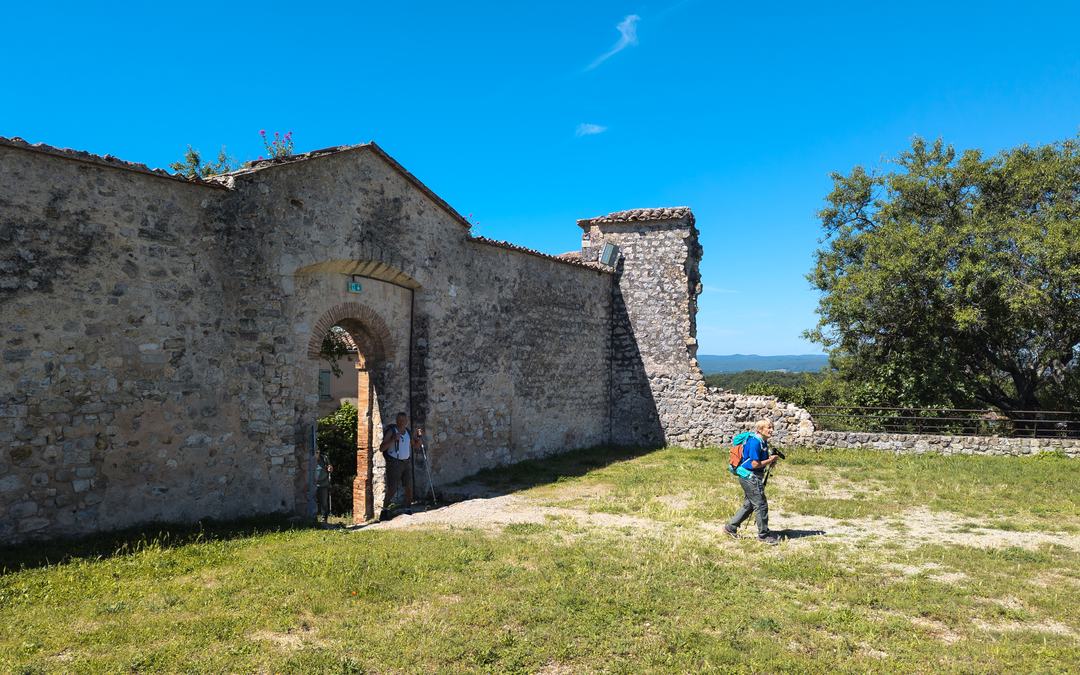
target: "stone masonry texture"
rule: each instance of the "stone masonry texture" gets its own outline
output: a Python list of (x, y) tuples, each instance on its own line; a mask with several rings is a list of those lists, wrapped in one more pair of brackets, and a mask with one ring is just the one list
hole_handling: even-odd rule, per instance
[[(912, 451), (1023, 453), (1048, 448), (1076, 455), (1078, 444), (816, 432), (808, 412), (768, 397), (739, 396), (706, 387), (697, 363), (695, 318), (701, 254), (694, 215), (688, 208), (638, 209), (581, 221), (582, 252), (559, 258), (470, 235), (468, 222), (374, 144), (329, 149), (251, 166), (208, 181), (188, 181), (107, 157), (37, 146), (0, 139), (0, 542), (75, 536), (150, 522), (229, 518), (273, 512), (308, 514), (311, 508), (311, 432), (318, 413), (319, 346), (332, 325), (346, 329), (360, 350), (357, 380), (371, 385), (361, 421), (361, 476), (355, 488), (375, 516), (382, 501), (384, 460), (376, 451), (384, 427), (402, 410), (427, 431), (430, 467), (416, 463), (417, 494), (427, 492), (426, 468), (436, 488), (484, 468), (595, 445), (722, 445), (762, 416), (775, 420), (780, 443)], [(605, 243), (620, 247), (613, 268), (597, 262)]]
[[(304, 513), (308, 507), (311, 426), (317, 417), (319, 360), (310, 347), (336, 322), (358, 339), (373, 386), (372, 445), (399, 409), (427, 428), (433, 482), (446, 483), (485, 467), (608, 442), (609, 271), (473, 240), (465, 221), (372, 145), (239, 171), (214, 183), (182, 181), (154, 173), (6, 142), (0, 148), (0, 541), (76, 535), (154, 521), (186, 521), (273, 512)], [(374, 503), (381, 504), (382, 456), (373, 453)], [(355, 273), (362, 292), (348, 292)]]

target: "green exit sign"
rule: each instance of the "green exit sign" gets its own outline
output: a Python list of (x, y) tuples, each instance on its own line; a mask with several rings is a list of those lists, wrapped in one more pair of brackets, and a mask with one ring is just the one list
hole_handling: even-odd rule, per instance
[(353, 293), (361, 293), (362, 289), (361, 283), (356, 281), (350, 281), (348, 284), (348, 292)]

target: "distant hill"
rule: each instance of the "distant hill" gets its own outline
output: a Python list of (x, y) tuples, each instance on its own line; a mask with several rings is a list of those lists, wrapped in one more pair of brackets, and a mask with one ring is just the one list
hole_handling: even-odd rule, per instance
[(824, 355), (788, 355), (768, 356), (733, 354), (735, 355), (701, 355), (697, 357), (701, 368), (704, 374), (736, 372), (748, 370), (768, 371), (773, 370), (785, 370), (791, 372), (816, 372), (828, 366), (828, 357)]

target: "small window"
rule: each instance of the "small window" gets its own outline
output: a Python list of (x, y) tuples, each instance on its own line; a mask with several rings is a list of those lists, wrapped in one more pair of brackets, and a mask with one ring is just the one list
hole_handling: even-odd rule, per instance
[(330, 393), (332, 372), (328, 370), (320, 370), (319, 375), (319, 396), (320, 400), (331, 400), (331, 391)]

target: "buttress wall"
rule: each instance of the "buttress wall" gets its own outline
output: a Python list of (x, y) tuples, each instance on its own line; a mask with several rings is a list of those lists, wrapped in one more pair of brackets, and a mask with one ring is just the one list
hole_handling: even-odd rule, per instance
[(612, 323), (612, 438), (615, 443), (646, 446), (677, 445), (688, 447), (723, 446), (737, 432), (749, 428), (756, 419), (772, 418), (781, 442), (807, 442), (814, 430), (810, 415), (799, 407), (768, 397), (734, 395), (707, 387), (697, 360), (696, 320), (697, 298), (702, 290), (699, 268), (702, 252), (692, 211), (685, 207), (627, 211), (579, 221), (583, 232), (582, 260), (597, 261), (606, 243), (618, 246), (619, 256), (615, 266)]

